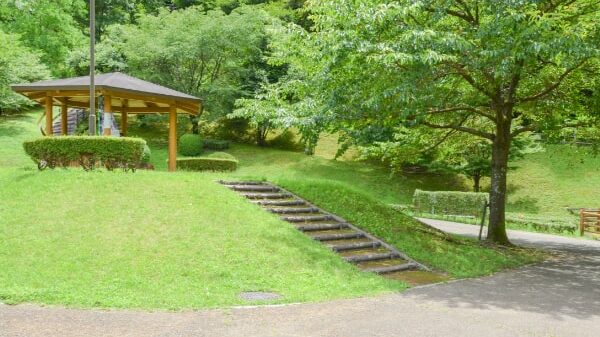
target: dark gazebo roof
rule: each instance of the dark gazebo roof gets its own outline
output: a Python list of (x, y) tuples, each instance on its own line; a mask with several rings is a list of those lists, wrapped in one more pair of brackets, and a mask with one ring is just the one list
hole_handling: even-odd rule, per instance
[[(170, 104), (175, 103), (179, 112), (198, 114), (201, 103), (201, 99), (175, 90), (120, 73), (120, 72), (95, 75), (95, 82), (96, 91), (111, 97), (113, 107), (115, 111), (126, 110), (133, 113), (166, 112)], [(69, 105), (85, 107), (87, 102), (89, 106), (89, 92), (90, 80), (89, 76), (35, 82), (31, 83), (11, 85), (12, 90), (40, 103), (45, 100), (46, 96), (52, 96), (54, 100), (66, 100)], [(127, 103), (123, 103), (126, 99)]]

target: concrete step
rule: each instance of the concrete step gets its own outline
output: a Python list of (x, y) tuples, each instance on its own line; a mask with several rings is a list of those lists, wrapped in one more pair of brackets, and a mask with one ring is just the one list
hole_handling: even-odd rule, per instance
[(241, 193), (242, 196), (244, 196), (249, 199), (288, 199), (292, 197), (292, 195), (288, 193)]
[(227, 187), (236, 191), (255, 192), (277, 192), (281, 190), (277, 187), (268, 185), (228, 185)]
[(394, 272), (418, 269), (419, 266), (415, 263), (411, 262), (406, 262), (408, 263), (403, 263), (401, 264), (388, 266), (378, 267), (362, 268), (361, 270), (365, 272), (371, 272), (379, 274), (382, 274)]
[(322, 221), (326, 221), (333, 220), (333, 217), (330, 215), (304, 215), (300, 216), (282, 216), (281, 219), (285, 221), (297, 223), (298, 222), (309, 222)]
[(219, 183), (227, 186), (238, 185), (265, 185), (265, 183), (264, 182), (256, 181), (226, 181), (220, 180)]
[(296, 227), (296, 228), (301, 231), (305, 232), (312, 231), (332, 230), (339, 229), (345, 229), (350, 227), (347, 223), (316, 223), (318, 224), (302, 225)]
[(293, 200), (253, 200), (252, 202), (262, 206), (299, 206), (306, 205), (306, 202), (305, 202), (301, 200), (295, 199)]
[(361, 238), (365, 236), (363, 233), (355, 232), (353, 233), (341, 233), (325, 234), (311, 235), (311, 236), (314, 240), (321, 241), (331, 241), (335, 240), (354, 239)]
[(397, 256), (390, 252), (384, 252), (386, 253), (382, 253), (360, 254), (348, 256), (343, 257), (346, 261), (356, 263), (370, 261), (375, 261), (387, 259), (391, 259)]
[(318, 208), (314, 207), (283, 207), (279, 208), (266, 208), (269, 212), (277, 214), (288, 214), (307, 213), (317, 213), (321, 211)]
[(330, 248), (335, 251), (338, 252), (346, 251), (363, 249), (370, 248), (377, 248), (381, 246), (381, 242), (369, 241), (367, 242), (361, 242), (345, 244), (331, 245)]

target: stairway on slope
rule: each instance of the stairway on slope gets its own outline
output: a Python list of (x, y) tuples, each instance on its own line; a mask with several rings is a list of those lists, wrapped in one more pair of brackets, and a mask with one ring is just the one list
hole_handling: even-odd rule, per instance
[[(71, 108), (67, 110), (67, 134), (71, 135), (75, 133), (77, 129), (79, 123), (84, 120), (85, 116), (85, 110), (77, 108)], [(59, 115), (53, 120), (53, 135), (62, 135), (62, 127), (61, 116)]]
[(419, 271), (429, 273), (429, 268), (415, 261), (402, 252), (378, 238), (364, 231), (336, 215), (327, 212), (311, 204), (307, 201), (280, 187), (269, 183), (261, 182), (241, 181), (235, 182), (219, 181), (223, 185), (245, 197), (257, 205), (270, 212), (278, 215), (281, 219), (290, 223), (297, 229), (313, 239), (322, 243), (338, 254), (346, 261), (355, 265), (364, 272), (371, 272), (394, 278), (404, 279), (396, 276), (400, 273)]

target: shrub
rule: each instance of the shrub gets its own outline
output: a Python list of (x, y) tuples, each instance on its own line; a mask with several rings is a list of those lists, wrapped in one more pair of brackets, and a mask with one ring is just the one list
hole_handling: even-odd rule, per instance
[(228, 153), (224, 152), (213, 152), (202, 157), (207, 158), (215, 158), (224, 159), (237, 160), (236, 157)]
[(179, 140), (179, 153), (184, 156), (196, 156), (200, 155), (203, 151), (203, 143), (202, 139), (199, 135), (193, 134), (184, 134)]
[(228, 118), (224, 117), (213, 121), (201, 123), (200, 129), (200, 133), (206, 136), (216, 139), (224, 139), (242, 143), (254, 143), (254, 137), (248, 120), (244, 118)]
[(280, 134), (268, 141), (268, 146), (284, 150), (297, 151), (301, 151), (304, 147), (297, 141), (296, 136), (293, 132), (289, 130), (285, 130)]
[(233, 171), (237, 169), (238, 160), (233, 159), (217, 158), (201, 157), (196, 158), (180, 158), (176, 160), (178, 169), (194, 171)]
[(204, 142), (204, 147), (205, 149), (216, 150), (224, 150), (229, 148), (230, 144), (230, 142), (226, 140), (210, 139), (205, 139)]
[(449, 215), (470, 215), (478, 217), (481, 215), (483, 205), (488, 199), (488, 193), (465, 192), (449, 191), (424, 191), (416, 189), (414, 193), (413, 200), (414, 209), (418, 213), (442, 214)]
[(63, 136), (59, 137), (46, 137), (22, 143), (26, 153), (38, 164), (38, 168), (42, 169), (47, 166), (51, 168), (58, 166), (66, 167), (71, 166), (73, 162), (78, 162), (84, 169), (89, 170), (94, 168), (97, 164), (102, 163), (107, 169), (111, 170), (116, 167), (121, 167), (125, 169), (134, 169), (141, 163), (146, 143), (143, 139), (136, 138), (122, 137), (80, 136)]

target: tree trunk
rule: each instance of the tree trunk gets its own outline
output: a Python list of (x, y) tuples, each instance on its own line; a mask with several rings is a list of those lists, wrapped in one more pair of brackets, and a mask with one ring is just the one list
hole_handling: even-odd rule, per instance
[(269, 128), (268, 126), (261, 125), (257, 127), (256, 140), (258, 145), (262, 147), (263, 147), (267, 146), (267, 142), (266, 140)]
[(480, 192), (480, 185), (481, 173), (478, 171), (474, 173), (472, 177), (473, 181), (473, 188), (474, 192)]
[(199, 134), (199, 120), (197, 116), (194, 116), (190, 115), (190, 122), (192, 125), (192, 134)]
[(510, 132), (510, 120), (498, 123), (495, 138), (492, 144), (491, 190), (490, 191), (490, 214), (487, 241), (508, 246), (510, 243), (507, 236), (505, 225), (505, 212), (507, 185), (507, 174), (509, 153), (511, 141)]

